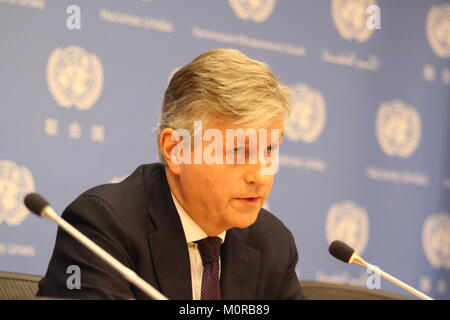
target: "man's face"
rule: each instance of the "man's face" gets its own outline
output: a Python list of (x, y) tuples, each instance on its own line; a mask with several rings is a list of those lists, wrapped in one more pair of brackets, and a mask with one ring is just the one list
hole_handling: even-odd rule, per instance
[[(239, 129), (232, 125), (216, 122), (212, 122), (203, 128), (203, 132), (209, 128), (218, 128), (223, 134), (223, 164), (208, 164), (203, 162), (199, 164), (179, 164), (179, 173), (175, 179), (177, 187), (172, 191), (185, 210), (208, 235), (213, 236), (233, 227), (246, 228), (254, 223), (261, 208), (269, 196), (274, 179), (274, 175), (265, 173), (261, 169), (270, 167), (270, 163), (259, 160), (249, 164), (249, 158), (242, 164), (234, 163), (226, 163), (226, 154), (240, 152), (236, 147), (244, 147), (247, 154), (250, 148), (247, 137), (245, 143), (236, 145), (237, 138), (233, 148), (227, 148), (226, 139), (226, 129)], [(277, 148), (281, 142), (283, 129), (283, 116), (275, 119), (266, 126), (258, 129), (266, 129), (266, 138), (257, 130), (258, 152), (262, 152), (260, 139), (264, 139), (266, 143), (262, 143), (262, 147), (272, 148), (273, 153), (278, 151), (273, 148)], [(203, 150), (214, 141), (202, 141)], [(272, 143), (275, 132), (276, 132), (276, 142)], [(279, 129), (277, 131), (271, 133), (271, 129)], [(194, 156), (192, 152), (192, 160)]]

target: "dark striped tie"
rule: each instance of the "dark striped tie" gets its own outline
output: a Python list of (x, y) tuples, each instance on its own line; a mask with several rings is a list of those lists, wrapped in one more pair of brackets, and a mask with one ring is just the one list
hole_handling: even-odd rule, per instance
[(204, 268), (203, 272), (201, 290), (201, 300), (220, 300), (221, 298), (219, 276), (219, 264), (221, 241), (220, 237), (209, 237), (204, 239), (197, 241), (198, 247), (201, 255)]

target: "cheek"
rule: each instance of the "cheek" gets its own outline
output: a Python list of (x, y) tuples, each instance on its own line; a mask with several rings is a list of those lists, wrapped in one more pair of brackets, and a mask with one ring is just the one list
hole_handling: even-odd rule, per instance
[(215, 207), (215, 209), (219, 209), (224, 208), (231, 192), (223, 171), (219, 168), (215, 168), (212, 164), (205, 168), (203, 165), (193, 165), (186, 173), (183, 178), (183, 184), (189, 188), (188, 192), (192, 195), (194, 199), (202, 200), (201, 202), (205, 203), (209, 207)]
[(217, 190), (225, 192), (226, 191), (230, 191), (231, 186), (235, 185), (235, 183), (232, 183), (233, 179), (233, 172), (228, 171), (225, 166), (221, 165), (206, 165), (201, 168), (199, 168), (197, 178), (200, 177), (202, 178), (204, 184), (214, 188), (213, 190)]
[(227, 183), (226, 179), (222, 179), (218, 180), (211, 180), (207, 182), (207, 186), (205, 186), (205, 196), (210, 200), (211, 206), (214, 206), (215, 211), (221, 214), (228, 212), (233, 205), (233, 195), (235, 195), (234, 189), (236, 184), (231, 184)]

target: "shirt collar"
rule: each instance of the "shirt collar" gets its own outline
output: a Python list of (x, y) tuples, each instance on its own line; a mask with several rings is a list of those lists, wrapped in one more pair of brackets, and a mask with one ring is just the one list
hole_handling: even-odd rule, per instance
[[(171, 195), (178, 213), (181, 221), (187, 243), (189, 244), (194, 242), (208, 237), (208, 236), (183, 208), (179, 203), (173, 193), (171, 191)], [(222, 243), (225, 241), (226, 230), (217, 236), (221, 239)]]

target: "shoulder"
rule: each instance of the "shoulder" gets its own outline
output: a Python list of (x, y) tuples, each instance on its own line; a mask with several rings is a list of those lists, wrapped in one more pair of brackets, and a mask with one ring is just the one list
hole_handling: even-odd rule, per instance
[(272, 213), (267, 210), (262, 208), (259, 214), (257, 219), (253, 225), (249, 227), (250, 231), (254, 233), (269, 233), (270, 235), (274, 235), (278, 233), (285, 233), (290, 231), (284, 224), (281, 220)]
[(262, 249), (268, 249), (272, 250), (278, 248), (283, 248), (295, 246), (294, 239), (290, 231), (279, 218), (267, 210), (261, 209), (257, 219), (253, 225), (248, 228), (249, 231), (248, 242)]
[(117, 211), (122, 211), (122, 209), (129, 209), (140, 204), (146, 203), (147, 196), (147, 192), (155, 191), (156, 192), (160, 190), (151, 190), (150, 185), (152, 181), (155, 189), (159, 182), (162, 184), (162, 181), (154, 181), (163, 179), (164, 168), (163, 164), (157, 163), (150, 164), (140, 165), (134, 172), (122, 181), (117, 183), (111, 183), (97, 186), (90, 189), (81, 194), (75, 201), (88, 198), (93, 200), (97, 199), (99, 201), (104, 203)]
[(135, 169), (135, 171), (127, 177), (122, 182), (105, 184), (94, 187), (86, 191), (79, 196), (79, 198), (84, 197), (97, 197), (109, 203), (113, 203), (122, 204), (128, 202), (122, 200), (142, 196), (146, 190), (150, 179), (159, 179), (163, 176), (160, 174), (164, 172), (164, 166), (159, 163), (149, 164), (141, 165)]
[(106, 220), (131, 227), (136, 224), (141, 224), (146, 220), (148, 208), (148, 194), (152, 192), (157, 192), (158, 185), (162, 185), (163, 181), (164, 165), (157, 163), (140, 166), (129, 176), (121, 182), (101, 185), (92, 188), (83, 193), (74, 200), (65, 210), (64, 215), (67, 218), (79, 217), (83, 220), (97, 221), (100, 224), (104, 224)]

